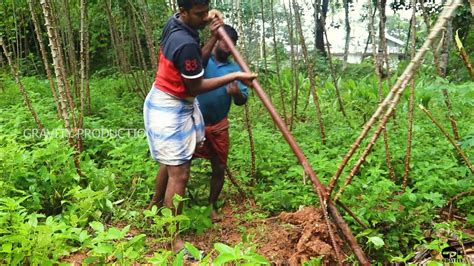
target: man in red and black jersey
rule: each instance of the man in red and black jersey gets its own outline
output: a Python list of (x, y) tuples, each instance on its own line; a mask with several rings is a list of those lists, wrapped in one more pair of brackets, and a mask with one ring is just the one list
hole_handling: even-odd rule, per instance
[[(207, 62), (211, 51), (218, 39), (217, 29), (224, 24), (220, 13), (209, 12), (209, 0), (178, 0), (179, 12), (168, 19), (163, 31), (159, 56), (159, 64), (154, 84), (144, 103), (144, 112), (145, 128), (150, 149), (151, 155), (160, 165), (156, 178), (156, 190), (151, 203), (173, 209), (173, 195), (184, 196), (186, 185), (189, 179), (190, 161), (196, 147), (204, 141), (204, 123), (195, 99), (196, 95), (218, 88), (233, 81), (238, 80), (249, 86), (256, 75), (251, 73), (237, 72), (214, 78), (204, 79), (203, 62)], [(208, 23), (212, 33), (210, 40), (201, 49), (198, 30), (203, 29)], [(178, 237), (173, 242), (173, 250), (178, 251), (184, 246), (184, 242)], [(176, 212), (181, 213), (181, 203)]]

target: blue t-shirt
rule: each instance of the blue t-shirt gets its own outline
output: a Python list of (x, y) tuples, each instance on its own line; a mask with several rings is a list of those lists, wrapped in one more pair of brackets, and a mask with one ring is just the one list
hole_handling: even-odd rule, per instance
[[(227, 94), (226, 87), (226, 85), (199, 95), (197, 97), (199, 103), (199, 107), (201, 111), (206, 125), (212, 124), (216, 124), (227, 116), (230, 109), (232, 98), (231, 96)], [(217, 63), (212, 56), (211, 56), (205, 69), (204, 78), (213, 78), (222, 76), (234, 72), (241, 71), (240, 67), (232, 61), (230, 61), (223, 63)], [(248, 88), (238, 81), (238, 85), (243, 95), (246, 97), (248, 96)]]

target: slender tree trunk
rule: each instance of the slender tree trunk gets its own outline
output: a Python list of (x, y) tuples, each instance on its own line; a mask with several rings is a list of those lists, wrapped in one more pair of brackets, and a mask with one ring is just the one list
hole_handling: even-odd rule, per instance
[(252, 184), (254, 184), (256, 176), (256, 163), (255, 148), (253, 134), (251, 123), (250, 112), (249, 104), (247, 102), (244, 106), (245, 110), (245, 122), (247, 129), (249, 139), (250, 151), (251, 161), (251, 165), (250, 174), (252, 178)]
[(60, 103), (56, 92), (56, 88), (53, 79), (46, 50), (41, 33), (41, 29), (37, 15), (35, 11), (34, 5), (32, 0), (28, 0), (29, 7), (34, 26), (36, 37), (38, 41), (42, 59), (49, 83), (50, 87), (55, 103), (57, 111), (58, 118), (61, 118)]
[(380, 62), (381, 71), (383, 71), (389, 88), (391, 87), (389, 81), (390, 83), (390, 69), (388, 57), (387, 46), (387, 41), (385, 36), (386, 20), (386, 0), (377, 0), (377, 7), (379, 11), (379, 39), (380, 41), (379, 46)]
[[(390, 89), (391, 86), (390, 83), (390, 71), (388, 58), (387, 47), (387, 43), (385, 35), (386, 11), (385, 13), (386, 5), (386, 0), (377, 0), (377, 5), (379, 12), (379, 40), (378, 59), (379, 63), (375, 65), (378, 67), (377, 75), (378, 73), (378, 87), (379, 101), (383, 101), (383, 90), (382, 92), (384, 77)], [(391, 156), (390, 152), (388, 132), (386, 128), (384, 128), (383, 131), (384, 144), (386, 157), (386, 162), (389, 173), (392, 180), (395, 182), (396, 178), (393, 166), (391, 160)]]
[[(451, 28), (452, 33), (452, 24), (450, 20), (446, 29), (444, 38), (442, 39), (441, 46), (445, 46), (441, 58), (438, 55), (438, 50), (432, 42), (431, 46), (431, 50), (432, 49), (434, 62), (439, 76), (445, 78), (446, 76), (446, 69), (448, 58), (448, 51), (447, 51), (450, 40), (449, 34)], [(452, 131), (456, 140), (460, 139), (457, 126), (457, 122), (453, 114), (451, 101), (447, 89), (443, 88), (442, 93), (444, 97), (444, 101), (449, 113), (447, 115), (450, 122)], [(431, 27), (426, 9), (424, 5), (424, 1), (419, 1), (422, 13), (427, 30), (430, 31)]]
[(299, 33), (300, 43), (302, 47), (304, 61), (308, 71), (308, 75), (310, 82), (310, 90), (312, 94), (316, 110), (316, 117), (319, 125), (322, 143), (325, 144), (326, 142), (326, 137), (324, 123), (321, 112), (318, 96), (316, 88), (316, 83), (314, 79), (314, 75), (312, 63), (309, 58), (303, 33), (300, 16), (299, 12), (299, 8), (296, 2), (293, 0), (293, 7), (295, 14), (296, 28)]
[[(407, 148), (405, 156), (405, 163), (403, 181), (402, 185), (402, 189), (404, 192), (408, 184), (408, 180), (409, 176), (412, 145), (413, 131), (414, 104), (415, 76), (410, 80), (410, 88), (408, 120)], [(412, 8), (412, 13), (410, 30), (411, 34), (411, 59), (413, 59), (415, 55), (416, 51), (416, 0), (411, 0)]]
[[(346, 30), (345, 41), (344, 54), (343, 61), (343, 65), (342, 69), (345, 70), (347, 67), (347, 63), (349, 51), (350, 39), (350, 35), (351, 29), (350, 25), (349, 12), (349, 5), (348, 1), (350, 0), (343, 0), (344, 9), (345, 13), (345, 32)], [(328, 41), (327, 39), (326, 37), (326, 41)]]
[(280, 62), (279, 55), (277, 47), (276, 34), (274, 16), (274, 5), (273, 0), (271, 0), (271, 20), (272, 26), (273, 48), (275, 57), (276, 69), (276, 75), (278, 87), (280, 94), (281, 105), (284, 119), (286, 124), (288, 125), (289, 123), (286, 110), (285, 97), (284, 90), (281, 79), (280, 74)]
[[(80, 140), (77, 126), (74, 119), (73, 120), (72, 126), (70, 120), (69, 113), (73, 119), (74, 117), (74, 108), (67, 104), (68, 100), (68, 88), (66, 84), (66, 79), (64, 73), (64, 62), (63, 57), (59, 43), (58, 35), (51, 8), (51, 4), (49, 0), (41, 0), (41, 4), (44, 15), (46, 28), (48, 33), (49, 43), (51, 50), (58, 88), (63, 121), (64, 125), (68, 132), (68, 136), (69, 144), (78, 151), (73, 154), (73, 158), (78, 174), (82, 176), (80, 168), (79, 155)], [(68, 115), (68, 107), (69, 109)]]
[(44, 127), (39, 118), (31, 103), (31, 101), (21, 81), (19, 72), (16, 64), (12, 59), (5, 43), (2, 35), (0, 35), (0, 45), (2, 46), (3, 52), (11, 69), (11, 72), (14, 77), (19, 89), (21, 94), (22, 94), (24, 101), (34, 120), (40, 132), (44, 132)]
[[(89, 84), (88, 81), (88, 56), (85, 54), (88, 53), (89, 42), (87, 33), (88, 31), (88, 15), (87, 4), (86, 0), (81, 0), (80, 3), (80, 106), (79, 127), (83, 129), (83, 122), (85, 111), (85, 107), (87, 99), (87, 93)], [(82, 145), (80, 149), (82, 152)]]
[[(365, 47), (363, 52), (361, 61), (363, 61), (366, 57), (367, 51), (369, 44), (370, 41), (372, 37), (372, 33), (370, 31), (370, 22), (369, 23), (368, 26), (368, 36), (366, 42)], [(373, 21), (375, 21), (376, 8), (373, 8), (373, 11), (368, 13), (372, 15), (369, 17), (369, 22), (371, 19)]]
[(265, 14), (264, 9), (265, 11), (263, 0), (260, 0), (261, 12), (262, 31), (261, 32), (261, 48), (264, 64), (264, 71), (265, 75), (268, 73), (266, 55), (266, 50), (265, 25)]
[[(343, 185), (339, 190), (335, 197), (335, 201), (341, 195), (345, 188), (352, 180), (354, 176), (358, 171), (368, 155), (382, 131), (392, 114), (404, 90), (418, 68), (425, 54), (435, 39), (455, 13), (457, 7), (461, 5), (461, 0), (452, 0), (445, 6), (438, 19), (435, 25), (428, 35), (427, 39), (422, 46), (417, 52), (414, 58), (409, 64), (393, 86), (385, 99), (377, 108), (377, 109), (369, 120), (364, 126), (362, 131), (355, 141), (339, 166), (331, 182), (331, 186), (335, 183), (348, 161), (357, 149), (362, 141), (367, 135), (372, 126), (385, 110), (384, 114), (381, 118), (378, 126), (368, 144), (347, 177)], [(327, 194), (330, 195), (330, 190)]]
[(143, 1), (145, 0), (139, 0), (139, 4), (141, 7), (141, 15), (137, 14), (143, 27), (146, 41), (149, 55), (150, 61), (152, 65), (152, 69), (155, 70), (157, 69), (157, 62), (156, 58), (157, 52), (153, 36), (153, 29), (149, 13), (148, 12), (148, 5)]
[(296, 56), (295, 54), (293, 32), (293, 23), (291, 11), (291, 4), (289, 7), (290, 12), (288, 12), (285, 5), (283, 5), (284, 9), (285, 17), (286, 17), (289, 36), (290, 48), (290, 59), (292, 67), (291, 68), (292, 78), (291, 95), (292, 99), (291, 103), (290, 122), (290, 132), (293, 128), (294, 121), (296, 118), (297, 108), (297, 104), (298, 92), (297, 94), (298, 86), (297, 82), (298, 78), (298, 69), (295, 58)]
[[(318, 37), (319, 30), (318, 30), (320, 22), (319, 20), (321, 9), (321, 0), (314, 0), (313, 3), (313, 7), (314, 11), (313, 15), (314, 25), (313, 34), (314, 32), (314, 43), (316, 48), (316, 43), (318, 43), (318, 41), (319, 35)], [(316, 53), (317, 50), (318, 49), (314, 49)]]
[(327, 51), (327, 58), (332, 78), (336, 93), (339, 109), (350, 126), (350, 123), (346, 114), (344, 104), (340, 90), (337, 79), (336, 69), (334, 67), (332, 63), (332, 57), (330, 49), (330, 44), (328, 39), (326, 30), (324, 30), (325, 37), (326, 41)]
[(74, 43), (74, 32), (71, 23), (70, 14), (69, 10), (70, 10), (69, 4), (70, 0), (63, 0), (62, 3), (63, 17), (65, 21), (66, 30), (62, 32), (66, 35), (65, 36), (67, 41), (65, 44), (67, 59), (68, 64), (66, 65), (67, 69), (66, 73), (72, 74), (73, 78), (73, 90), (76, 97), (74, 98), (79, 98), (80, 91), (79, 86), (79, 82), (77, 66), (78, 64), (76, 57)]
[(315, 46), (316, 44), (316, 49), (320, 51), (322, 55), (326, 55), (325, 45), (324, 42), (324, 38), (325, 22), (327, 14), (329, 2), (329, 0), (322, 0), (322, 4), (320, 13), (316, 23), (317, 24), (316, 33), (316, 39)]
[(293, 27), (294, 25), (294, 19), (293, 21), (294, 15), (293, 10), (291, 6), (291, 2), (290, 1), (289, 12), (289, 20), (291, 24), (290, 29), (290, 36), (291, 44), (292, 48), (291, 55), (293, 61), (292, 65), (292, 69), (293, 91), (293, 112), (290, 124), (290, 129), (291, 131), (295, 120), (297, 120), (298, 114), (299, 90), (300, 92), (299, 73), (299, 54), (298, 45), (294, 42), (297, 38), (297, 33)]
[[(4, 60), (2, 55), (0, 53), (0, 66), (1, 68), (5, 68), (5, 65)], [(3, 86), (2, 89), (1, 87), (2, 91), (4, 91), (3, 88), (4, 90)]]
[(130, 73), (130, 65), (127, 59), (126, 59), (124, 47), (125, 47), (124, 43), (119, 33), (117, 25), (114, 17), (112, 13), (112, 4), (110, 0), (106, 0), (104, 3), (106, 10), (110, 31), (112, 43), (112, 46), (115, 52), (116, 57), (117, 65), (125, 75)]
[[(446, 78), (448, 70), (449, 52), (450, 46), (452, 42), (452, 20), (449, 20), (445, 32), (445, 36), (443, 39), (442, 48), (442, 52), (440, 58), (440, 65), (441, 77)], [(460, 141), (460, 137), (457, 125), (457, 122), (454, 116), (451, 100), (447, 89), (444, 88), (442, 91), (444, 98), (444, 100), (448, 110), (448, 118), (450, 121), (455, 141)]]
[(168, 0), (168, 5), (174, 14), (175, 13), (177, 12), (177, 8), (175, 4), (175, 1), (173, 0)]
[[(249, 103), (248, 101), (244, 106), (245, 118), (245, 123), (249, 139), (250, 151), (251, 166), (250, 170), (250, 174), (252, 178), (252, 183), (255, 183), (256, 173), (256, 163), (255, 148), (250, 116), (251, 113)], [(237, 14), (238, 28), (241, 33), (245, 32), (244, 31), (241, 13), (240, 4), (241, 4), (240, 0), (236, 1), (237, 10)], [(246, 38), (245, 34), (240, 34), (240, 49), (245, 52), (247, 52), (246, 45)]]

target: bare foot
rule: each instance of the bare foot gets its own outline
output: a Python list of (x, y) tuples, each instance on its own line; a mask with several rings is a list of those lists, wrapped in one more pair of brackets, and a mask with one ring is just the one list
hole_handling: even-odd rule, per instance
[(172, 242), (172, 249), (173, 253), (177, 253), (184, 248), (184, 246), (185, 242), (178, 236), (176, 236), (176, 237)]
[(220, 214), (214, 209), (212, 209), (210, 214), (210, 218), (213, 223), (219, 222), (223, 219), (222, 214)]

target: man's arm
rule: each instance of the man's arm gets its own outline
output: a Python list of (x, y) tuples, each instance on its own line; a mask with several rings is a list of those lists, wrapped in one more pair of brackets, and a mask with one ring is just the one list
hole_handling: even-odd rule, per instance
[(202, 47), (201, 52), (202, 50), (202, 58), (203, 62), (207, 62), (205, 64), (206, 66), (209, 58), (212, 50), (216, 43), (219, 38), (218, 39), (217, 29), (223, 25), (223, 16), (219, 11), (215, 10), (211, 10), (210, 12), (209, 10), (209, 16), (213, 18), (212, 19), (209, 25), (212, 34), (211, 37), (206, 44)]
[(228, 94), (232, 96), (234, 100), (234, 103), (239, 106), (242, 105), (244, 105), (247, 101), (247, 96), (243, 93), (239, 87), (238, 83), (235, 81), (227, 85), (226, 89)]
[(211, 54), (212, 50), (216, 43), (218, 39), (216, 36), (212, 35), (210, 39), (208, 41), (202, 48), (201, 50), (202, 54), (202, 60), (205, 66), (207, 63)]
[(193, 79), (183, 78), (184, 83), (189, 92), (193, 95), (198, 95), (217, 88), (236, 80), (239, 80), (245, 84), (251, 86), (252, 81), (257, 75), (253, 73), (239, 72), (234, 72), (229, 74), (215, 78), (205, 79), (202, 76), (198, 78)]

